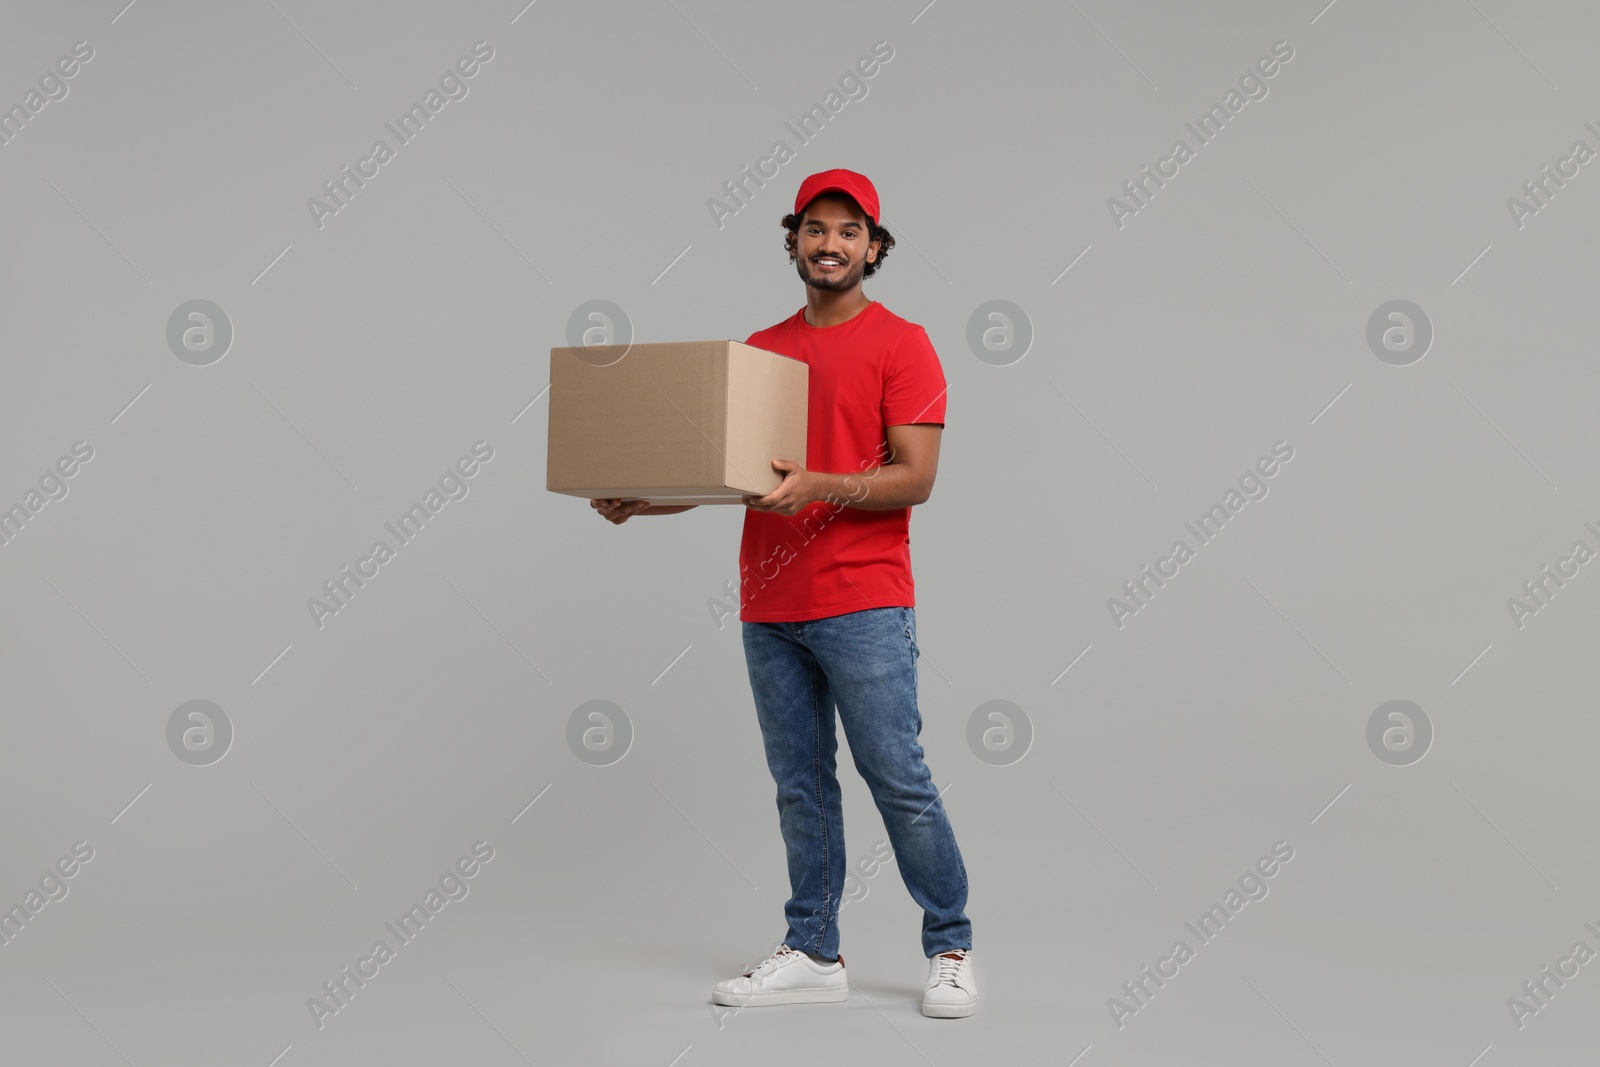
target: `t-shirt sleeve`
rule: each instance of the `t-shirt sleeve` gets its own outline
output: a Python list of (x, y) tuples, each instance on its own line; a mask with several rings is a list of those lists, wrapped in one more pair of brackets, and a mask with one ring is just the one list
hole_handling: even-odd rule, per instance
[(883, 370), (883, 396), (881, 408), (885, 426), (919, 423), (944, 423), (947, 385), (938, 356), (924, 328), (917, 326), (907, 330), (886, 355)]

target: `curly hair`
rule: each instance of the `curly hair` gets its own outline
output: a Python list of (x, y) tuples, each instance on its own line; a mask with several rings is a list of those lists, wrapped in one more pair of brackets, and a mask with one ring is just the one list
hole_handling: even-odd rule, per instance
[[(895, 245), (895, 240), (888, 230), (868, 219), (868, 243), (875, 240), (880, 242), (876, 258), (864, 264), (863, 278), (871, 277), (883, 263), (890, 251)], [(796, 244), (802, 216), (792, 213), (784, 216), (781, 221), (781, 226), (787, 231), (784, 240), (784, 248), (793, 264), (796, 256)], [(859, 210), (859, 206), (852, 200), (851, 205)]]

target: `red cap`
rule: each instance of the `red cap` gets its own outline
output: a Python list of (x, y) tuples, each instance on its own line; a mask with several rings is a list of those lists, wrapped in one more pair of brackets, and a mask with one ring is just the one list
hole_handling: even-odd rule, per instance
[(802, 182), (795, 199), (794, 214), (801, 215), (805, 207), (815, 198), (825, 192), (836, 191), (844, 193), (854, 198), (873, 224), (878, 224), (880, 207), (877, 191), (869, 179), (859, 173), (845, 169), (833, 169), (810, 175)]

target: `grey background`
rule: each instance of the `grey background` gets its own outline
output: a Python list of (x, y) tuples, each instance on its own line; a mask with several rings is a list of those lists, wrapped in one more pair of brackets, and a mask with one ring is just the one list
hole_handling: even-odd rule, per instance
[[(0, 101), (9, 107), (81, 39), (95, 55), (0, 154), (5, 387), (0, 394), (0, 502), (9, 507), (81, 439), (95, 455), (0, 553), (3, 600), (0, 902), (15, 903), (80, 839), (95, 855), (0, 953), (0, 1061), (81, 1065), (518, 1064), (924, 1063), (1557, 1065), (1593, 1062), (1600, 963), (1590, 963), (1519, 1029), (1506, 1002), (1600, 923), (1592, 657), (1600, 594), (1592, 563), (1519, 629), (1505, 603), (1600, 522), (1592, 316), (1599, 178), (1588, 165), (1519, 230), (1505, 203), (1600, 121), (1592, 7), (1568, 2), (884, 3), (198, 3), (6, 4), (0, 41)], [(617, 302), (643, 340), (743, 338), (802, 304), (777, 225), (804, 175), (837, 165), (869, 174), (900, 244), (866, 293), (930, 331), (951, 386), (938, 487), (913, 518), (925, 746), (968, 865), (981, 1010), (960, 1024), (921, 1017), (920, 913), (887, 868), (841, 914), (854, 994), (843, 1006), (713, 1011), (710, 985), (759, 961), (783, 935), (784, 858), (735, 622), (719, 629), (708, 604), (736, 574), (741, 512), (730, 506), (609, 526), (581, 502), (543, 491), (548, 353), (585, 300)], [(469, 888), (319, 1030), (305, 1004), (480, 839), (496, 850)], [(418, 538), (319, 630), (305, 605), (481, 439), (495, 455)], [(1280, 839), (1296, 850), (1269, 887), (1120, 1029), (1106, 1005)], [(1295, 458), (1120, 630), (1105, 604), (1280, 439)], [(325, 226), (305, 205), (481, 39), (494, 59)], [(1295, 57), (1121, 229), (1105, 205), (1281, 39)], [(1424, 308), (1436, 335), (1424, 359), (1393, 367), (1366, 346), (1368, 315), (1396, 298)], [(1367, 747), (1368, 716), (1394, 698), (1422, 707), (1435, 733), (1423, 760), (1395, 767)], [(968, 316), (996, 298), (1023, 308), (1035, 334), (1025, 358), (996, 367), (966, 346)], [(223, 308), (235, 335), (223, 359), (194, 367), (166, 345), (168, 317), (198, 298)], [(195, 767), (168, 748), (168, 718), (191, 699), (215, 702), (234, 729), (225, 758)], [(594, 767), (567, 746), (568, 717), (591, 699), (620, 706), (634, 735), (622, 759)], [(969, 717), (993, 699), (1020, 706), (1034, 734), (1022, 759), (996, 766), (967, 747)], [(809, 145), (785, 130), (881, 39), (895, 54)], [(782, 138), (796, 157), (719, 230), (705, 202)], [(883, 826), (842, 750), (850, 857), (870, 858)]]

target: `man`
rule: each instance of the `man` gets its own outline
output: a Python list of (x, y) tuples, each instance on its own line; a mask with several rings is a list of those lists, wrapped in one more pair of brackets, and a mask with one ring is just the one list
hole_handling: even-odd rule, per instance
[[(809, 364), (807, 457), (772, 460), (783, 481), (764, 497), (747, 496), (741, 551), (741, 624), (747, 665), (768, 764), (775, 782), (792, 895), (786, 903), (787, 935), (774, 953), (748, 973), (716, 984), (713, 1002), (738, 1006), (842, 1001), (849, 997), (837, 927), (847, 863), (836, 757), (835, 704), (854, 760), (882, 816), (899, 870), (911, 897), (923, 908), (922, 945), (929, 969), (921, 1010), (931, 1017), (969, 1017), (977, 1007), (965, 867), (919, 742), (914, 595), (908, 536), (910, 508), (928, 499), (935, 481), (947, 384), (927, 332), (863, 296), (861, 281), (879, 268), (895, 240), (879, 223), (880, 202), (871, 181), (857, 172), (834, 169), (805, 178), (785, 226), (787, 251), (806, 287), (807, 304), (788, 319), (751, 335), (747, 343)], [(635, 514), (676, 514), (692, 506), (652, 506), (648, 501), (593, 500), (602, 517), (619, 524)]]

